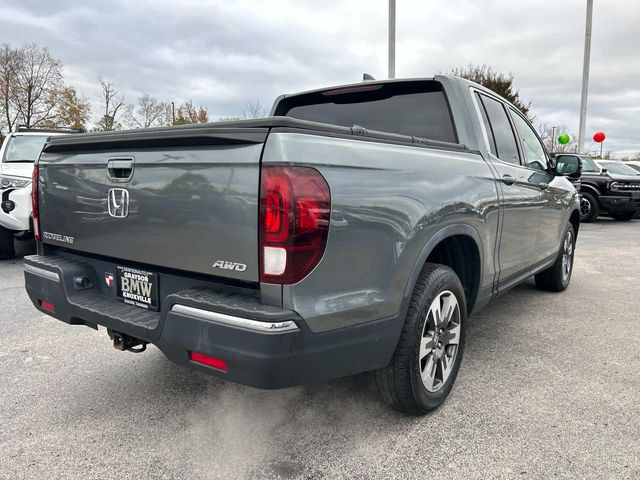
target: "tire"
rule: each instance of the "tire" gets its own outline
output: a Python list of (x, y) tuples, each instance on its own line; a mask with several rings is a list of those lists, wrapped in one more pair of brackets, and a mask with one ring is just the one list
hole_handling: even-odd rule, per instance
[(8, 230), (3, 227), (0, 227), (0, 259), (10, 259), (15, 257), (14, 237), (12, 232)]
[[(448, 267), (436, 264), (426, 264), (421, 273), (413, 293), (398, 344), (389, 365), (375, 372), (376, 385), (383, 400), (391, 407), (404, 413), (415, 415), (421, 415), (436, 409), (444, 402), (451, 390), (457, 376), (464, 350), (466, 322), (467, 318), (466, 301), (463, 287), (455, 272)], [(450, 314), (442, 316), (443, 308), (447, 306)], [(424, 371), (425, 380), (421, 379)]]
[(597, 198), (592, 194), (588, 192), (583, 192), (585, 193), (581, 193), (580, 208), (580, 212), (581, 222), (587, 223), (591, 222), (597, 218), (600, 214), (601, 210)]
[(564, 235), (558, 256), (553, 265), (547, 269), (535, 275), (536, 286), (541, 290), (557, 292), (565, 290), (568, 286), (570, 282), (573, 269), (573, 265), (575, 250), (575, 231), (573, 225), (569, 223)]
[(614, 219), (618, 221), (628, 221), (633, 219), (637, 217), (638, 216), (638, 212), (629, 212), (625, 213), (611, 214), (609, 215)]

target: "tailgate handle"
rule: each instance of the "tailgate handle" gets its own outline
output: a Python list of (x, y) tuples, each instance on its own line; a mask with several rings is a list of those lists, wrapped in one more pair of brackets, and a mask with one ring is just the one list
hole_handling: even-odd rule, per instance
[(133, 175), (134, 167), (134, 158), (117, 158), (115, 159), (109, 159), (107, 165), (107, 175), (110, 180), (116, 182), (128, 182)]

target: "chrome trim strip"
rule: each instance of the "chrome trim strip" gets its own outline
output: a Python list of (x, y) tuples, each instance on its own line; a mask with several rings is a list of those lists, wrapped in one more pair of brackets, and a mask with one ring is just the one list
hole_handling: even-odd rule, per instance
[(24, 267), (25, 272), (28, 272), (46, 279), (59, 283), (60, 281), (59, 274), (45, 269), (28, 264), (25, 264)]
[(171, 311), (180, 314), (187, 315), (218, 324), (240, 328), (262, 333), (274, 334), (291, 332), (299, 330), (295, 322), (291, 320), (279, 322), (263, 322), (201, 309), (178, 304), (174, 304)]

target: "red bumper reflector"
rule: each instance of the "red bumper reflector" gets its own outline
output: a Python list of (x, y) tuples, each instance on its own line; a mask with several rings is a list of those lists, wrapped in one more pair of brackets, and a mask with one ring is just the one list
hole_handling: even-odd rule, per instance
[(191, 361), (214, 368), (215, 368), (224, 372), (227, 372), (227, 364), (225, 360), (208, 356), (195, 352), (189, 352), (189, 356)]
[(39, 304), (41, 308), (50, 312), (55, 313), (55, 306), (51, 303), (44, 300), (39, 300)]

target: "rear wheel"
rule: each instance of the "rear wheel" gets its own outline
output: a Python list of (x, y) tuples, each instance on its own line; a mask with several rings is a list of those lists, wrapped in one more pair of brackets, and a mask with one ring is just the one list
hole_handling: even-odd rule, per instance
[(598, 201), (596, 197), (590, 193), (586, 192), (581, 194), (580, 206), (580, 210), (581, 222), (587, 223), (592, 221), (596, 219), (600, 214), (600, 209)]
[(609, 215), (614, 219), (618, 221), (628, 221), (637, 217), (638, 216), (638, 212), (632, 212), (612, 214)]
[(3, 227), (0, 227), (0, 259), (9, 259), (14, 258), (15, 254), (14, 239), (13, 233)]
[(388, 366), (375, 372), (376, 383), (381, 396), (387, 404), (400, 411), (410, 414), (424, 414), (440, 406), (448, 395), (455, 381), (463, 355), (466, 321), (466, 301), (464, 291), (459, 279), (453, 270), (442, 265), (426, 264), (419, 278), (414, 291), (397, 348)]
[(537, 287), (543, 290), (559, 292), (565, 290), (568, 286), (571, 279), (575, 248), (575, 233), (573, 225), (570, 223), (567, 228), (558, 256), (554, 264), (549, 268), (535, 275), (535, 280)]

